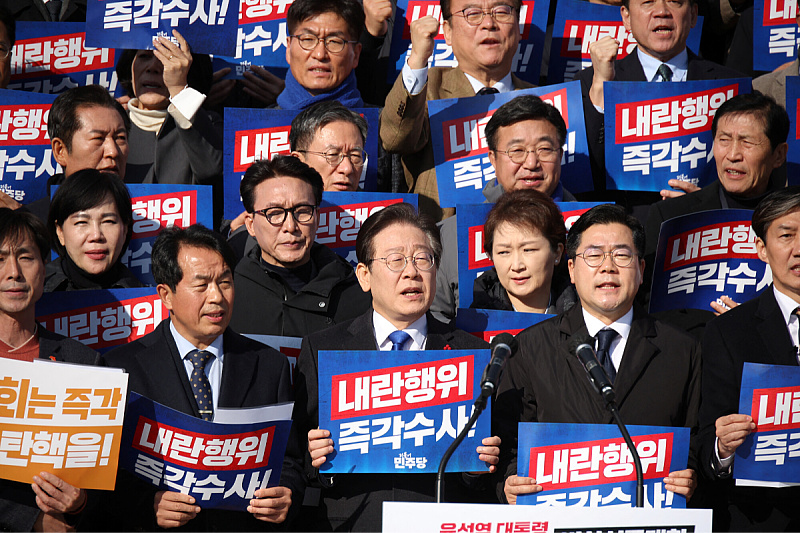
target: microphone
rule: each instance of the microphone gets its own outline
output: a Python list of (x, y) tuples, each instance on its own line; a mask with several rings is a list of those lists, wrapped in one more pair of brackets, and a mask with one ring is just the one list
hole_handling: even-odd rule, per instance
[(501, 371), (507, 358), (511, 356), (517, 349), (517, 341), (515, 337), (509, 333), (503, 332), (494, 337), (490, 345), (492, 356), (489, 364), (485, 370), (481, 385), (481, 396), (485, 398), (491, 396), (496, 389)]
[(615, 401), (615, 393), (608, 377), (605, 371), (598, 361), (593, 347), (589, 342), (589, 338), (583, 338), (576, 341), (574, 350), (576, 355), (582, 364), (590, 381), (597, 392), (602, 395), (607, 404)]

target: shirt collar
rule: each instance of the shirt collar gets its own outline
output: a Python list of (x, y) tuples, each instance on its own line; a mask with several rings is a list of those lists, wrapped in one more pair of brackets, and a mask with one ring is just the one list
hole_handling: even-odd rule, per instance
[(647, 81), (655, 81), (657, 74), (657, 70), (662, 63), (670, 67), (673, 73), (672, 81), (680, 82), (681, 81), (686, 81), (688, 68), (688, 53), (686, 48), (681, 52), (670, 60), (663, 62), (647, 54), (637, 47), (637, 55), (644, 72)]
[[(379, 347), (383, 346), (387, 341), (390, 334), (398, 329), (393, 325), (384, 317), (377, 312), (373, 310), (373, 325), (376, 342)], [(410, 335), (413, 341), (416, 345), (421, 347), (425, 345), (425, 341), (427, 334), (427, 316), (424, 314), (409, 326), (402, 330)]]
[(582, 312), (587, 329), (590, 336), (595, 337), (601, 329), (608, 328), (615, 330), (621, 337), (627, 340), (631, 329), (633, 314), (633, 308), (632, 308), (618, 320), (609, 325), (605, 325), (602, 321), (592, 315), (582, 308)]
[[(496, 83), (492, 87), (498, 90), (499, 93), (511, 92), (513, 89), (513, 84), (510, 71), (506, 76)], [(475, 93), (484, 88), (484, 84), (468, 74), (464, 73), (471, 85)]]
[[(186, 359), (190, 352), (198, 349), (177, 331), (172, 321), (170, 321), (170, 331), (176, 344), (181, 360)], [(223, 335), (219, 335), (205, 350), (213, 354), (222, 365), (223, 362), (224, 353), (223, 348)]]
[(785, 322), (788, 325), (791, 318), (795, 310), (800, 304), (789, 296), (779, 291), (773, 283), (773, 290), (776, 300)]

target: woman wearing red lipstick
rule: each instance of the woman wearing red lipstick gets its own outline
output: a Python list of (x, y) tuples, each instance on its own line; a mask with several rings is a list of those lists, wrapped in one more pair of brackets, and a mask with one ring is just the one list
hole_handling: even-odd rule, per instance
[(572, 307), (577, 302), (577, 295), (570, 283), (563, 262), (566, 231), (561, 213), (550, 197), (536, 190), (526, 189), (509, 192), (503, 195), (491, 210), (484, 226), (484, 250), (494, 263), (494, 267), (477, 278), (474, 284), (472, 308), (540, 313), (560, 313)]
[(130, 195), (121, 179), (113, 174), (104, 173), (94, 169), (84, 169), (73, 174), (57, 190), (52, 200), (48, 218), (48, 230), (55, 250), (60, 256), (46, 266), (44, 291), (49, 292), (88, 289), (131, 288), (144, 286), (120, 260), (131, 238), (133, 225)]

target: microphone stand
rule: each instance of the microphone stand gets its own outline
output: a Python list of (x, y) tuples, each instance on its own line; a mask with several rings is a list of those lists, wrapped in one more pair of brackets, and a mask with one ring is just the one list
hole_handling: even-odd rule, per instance
[(606, 402), (606, 407), (611, 413), (627, 445), (633, 459), (636, 475), (637, 482), (636, 489), (636, 507), (641, 509), (644, 505), (644, 496), (643, 471), (640, 457), (634, 445), (626, 426), (622, 420), (616, 404), (613, 398)]

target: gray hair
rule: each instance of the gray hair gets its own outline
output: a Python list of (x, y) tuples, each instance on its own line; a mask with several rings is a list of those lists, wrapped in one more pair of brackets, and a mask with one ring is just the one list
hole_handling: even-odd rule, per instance
[(292, 121), (289, 142), (291, 151), (306, 150), (312, 142), (318, 130), (331, 123), (341, 121), (354, 124), (359, 130), (363, 141), (366, 142), (368, 127), (367, 121), (359, 114), (349, 109), (337, 101), (324, 101), (313, 105), (300, 112)]

